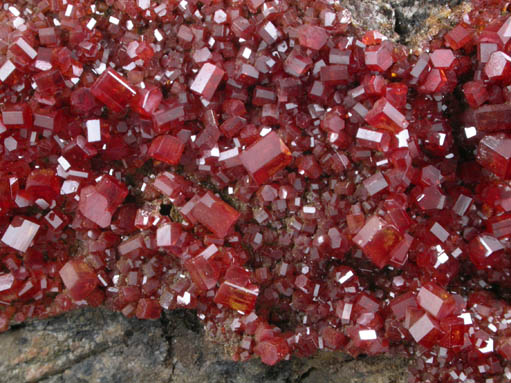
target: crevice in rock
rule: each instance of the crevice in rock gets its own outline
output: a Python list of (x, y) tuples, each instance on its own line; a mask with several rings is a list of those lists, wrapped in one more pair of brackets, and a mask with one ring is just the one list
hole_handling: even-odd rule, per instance
[(407, 28), (405, 25), (406, 20), (399, 8), (394, 8), (395, 21), (394, 24), (394, 30), (399, 37), (398, 42), (405, 45), (408, 37), (408, 33)]
[(425, 2), (414, 0), (391, 0), (388, 4), (394, 12), (394, 30), (398, 37), (396, 41), (413, 49), (413, 43), (416, 39), (416, 36), (424, 34), (429, 28), (427, 20), (432, 17), (439, 16), (442, 10), (449, 9), (453, 11), (462, 4), (465, 0), (433, 0)]
[(164, 363), (173, 369), (174, 369), (174, 364), (173, 366), (172, 360), (174, 352), (172, 344), (172, 331), (170, 321), (166, 312), (160, 317), (160, 324), (161, 322), (163, 336), (167, 343), (168, 347), (167, 354)]
[(24, 329), (26, 326), (26, 322), (21, 322), (23, 323), (19, 323), (13, 324), (10, 326), (10, 330), (14, 331)]
[(298, 378), (297, 383), (301, 383), (302, 382), (316, 369), (315, 367), (311, 367), (306, 371)]

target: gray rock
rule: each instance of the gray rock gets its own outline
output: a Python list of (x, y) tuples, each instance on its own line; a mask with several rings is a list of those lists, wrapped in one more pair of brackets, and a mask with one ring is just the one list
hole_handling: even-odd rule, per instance
[(396, 32), (396, 12), (390, 2), (379, 0), (367, 0), (363, 1), (353, 0), (346, 0), (341, 2), (341, 5), (351, 11), (353, 23), (365, 30), (378, 30), (386, 36), (395, 40), (399, 40), (399, 36)]
[(469, 5), (461, 0), (368, 0), (361, 1), (356, 0), (345, 0), (340, 3), (351, 12), (354, 23), (365, 29), (380, 31), (388, 37), (414, 48), (418, 46), (422, 40), (436, 34), (444, 27), (451, 25), (456, 19), (459, 12), (467, 10)]
[(411, 37), (421, 32), (424, 27), (425, 23), (428, 18), (456, 8), (463, 1), (459, 0), (432, 0), (428, 1), (416, 0), (394, 0), (390, 2), (395, 12), (396, 21), (395, 26), (396, 31), (400, 36), (402, 43), (408, 43)]
[(102, 309), (85, 309), (51, 319), (31, 322), (16, 326), (9, 331), (0, 335), (0, 381), (7, 383), (13, 382), (45, 382), (49, 383), (78, 382), (116, 383), (121, 382), (168, 382), (172, 373), (165, 363), (170, 348), (162, 330), (161, 322), (130, 320), (116, 313), (112, 313)]
[(256, 359), (241, 363), (236, 363), (227, 358), (221, 346), (210, 342), (204, 342), (202, 331), (191, 313), (185, 312), (175, 312), (167, 314), (166, 318), (170, 348), (170, 361), (173, 374), (171, 382), (188, 383), (198, 383), (202, 382), (215, 383), (288, 383), (293, 382), (314, 383), (318, 382), (327, 383), (333, 382), (354, 383), (404, 383), (407, 377), (405, 360), (398, 358), (378, 357), (355, 360), (342, 353), (323, 352), (310, 359), (300, 359), (294, 358), (272, 367), (266, 366)]
[(406, 382), (406, 361), (398, 358), (379, 357), (354, 360), (341, 353), (321, 353), (310, 359), (293, 359), (272, 367), (266, 366), (256, 359), (242, 363), (233, 362), (226, 354), (222, 346), (205, 340), (202, 328), (192, 312), (180, 311), (166, 313), (161, 321), (142, 321), (125, 318), (121, 315), (104, 310), (88, 308), (47, 320), (28, 322), (0, 335), (0, 381), (4, 383), (36, 382), (53, 383), (123, 383), (127, 382), (146, 383), (247, 383), (266, 382), (270, 383), (309, 382), (381, 383)]

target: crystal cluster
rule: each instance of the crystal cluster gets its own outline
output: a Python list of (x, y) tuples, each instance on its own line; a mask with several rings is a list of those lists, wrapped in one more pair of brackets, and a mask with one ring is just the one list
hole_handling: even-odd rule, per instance
[(511, 239), (511, 7), (502, 0), (473, 0), (473, 10), (414, 54), (375, 31), (362, 32), (352, 25), (350, 13), (332, 1), (249, 0), (115, 1), (23, 0), (1, 3), (0, 22), (0, 331), (29, 318), (44, 318), (88, 305), (102, 305), (130, 317), (157, 320), (165, 309), (193, 308), (211, 336), (232, 346), (233, 358), (243, 361), (255, 356), (271, 366), (294, 355), (305, 358), (320, 350), (341, 350), (352, 355), (389, 353), (413, 358), (409, 382), (502, 382), (511, 380)]

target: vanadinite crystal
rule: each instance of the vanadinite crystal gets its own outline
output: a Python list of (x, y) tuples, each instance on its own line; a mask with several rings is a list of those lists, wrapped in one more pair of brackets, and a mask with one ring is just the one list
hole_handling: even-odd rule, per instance
[(341, 350), (354, 356), (386, 353), (412, 358), (409, 382), (470, 382), (499, 383), (511, 380), (511, 87), (511, 6), (504, 0), (472, 0), (472, 10), (414, 53), (375, 31), (359, 31), (341, 2), (280, 0), (94, 1), (52, 1), (3, 2), (0, 19), (0, 331), (29, 318), (43, 318), (88, 305), (103, 305), (128, 317), (157, 320), (165, 309), (194, 309), (212, 339), (228, 343), (234, 359), (243, 361), (255, 356), (271, 366), (294, 355), (305, 358), (320, 350)]

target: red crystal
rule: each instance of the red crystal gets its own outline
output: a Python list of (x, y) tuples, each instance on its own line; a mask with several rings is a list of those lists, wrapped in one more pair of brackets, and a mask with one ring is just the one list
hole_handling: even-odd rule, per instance
[(165, 224), (160, 226), (157, 230), (156, 235), (156, 245), (159, 247), (168, 247), (175, 246), (180, 238), (182, 233), (182, 230), (180, 225), (176, 223)]
[(184, 148), (184, 146), (181, 141), (177, 138), (173, 136), (167, 135), (162, 135), (164, 136), (159, 136), (153, 140), (150, 146), (148, 151), (148, 155), (152, 158), (156, 160), (164, 162), (171, 165), (177, 165), (181, 158)]
[(146, 88), (137, 90), (137, 94), (132, 98), (130, 105), (136, 112), (146, 117), (151, 117), (158, 108), (162, 100), (163, 96), (160, 88), (156, 87)]
[(27, 251), (32, 244), (35, 237), (39, 231), (40, 225), (32, 221), (19, 216), (15, 216), (1, 238), (1, 242), (14, 249), (23, 253)]
[(15, 73), (16, 67), (8, 58), (0, 67), (0, 82), (4, 83), (8, 81), (12, 74)]
[(403, 320), (405, 318), (407, 310), (409, 307), (413, 308), (417, 308), (417, 299), (415, 295), (411, 292), (407, 292), (397, 297), (392, 300), (389, 306), (392, 311), (393, 315), (399, 320)]
[(195, 202), (192, 207), (191, 214), (195, 220), (199, 222), (205, 226), (219, 238), (224, 238), (228, 233), (238, 219), (240, 215), (235, 209), (210, 192), (207, 192)]
[(482, 269), (491, 266), (495, 266), (498, 259), (498, 255), (504, 251), (504, 247), (500, 241), (494, 237), (487, 234), (480, 234), (470, 242), (470, 246), (469, 253), (470, 259), (474, 264), (478, 268)]
[(492, 81), (502, 81), (509, 84), (509, 78), (511, 75), (511, 57), (504, 53), (505, 52), (497, 51), (492, 53), (488, 61), (484, 67), (484, 74)]
[(477, 129), (484, 131), (498, 131), (511, 129), (511, 105), (507, 104), (494, 104), (490, 105), (484, 105), (474, 110), (474, 121)]
[(81, 214), (104, 229), (110, 225), (113, 214), (128, 194), (127, 188), (120, 182), (110, 176), (103, 176), (100, 182), (94, 186), (88, 186), (81, 189), (80, 196), (79, 209)]
[(115, 70), (108, 68), (94, 83), (90, 89), (92, 94), (114, 112), (122, 112), (125, 108), (135, 96), (136, 92)]
[(488, 221), (488, 230), (499, 239), (507, 237), (511, 234), (511, 214), (502, 214), (502, 215), (490, 218)]
[(479, 143), (477, 154), (477, 161), (484, 167), (503, 179), (511, 178), (511, 136), (503, 133), (492, 135), (486, 135)]
[(390, 252), (399, 242), (402, 238), (401, 234), (393, 227), (377, 216), (374, 216), (370, 218), (353, 239), (353, 242), (361, 248), (366, 256), (377, 266), (380, 268), (384, 267), (388, 262), (390, 258)]
[(372, 127), (379, 129), (388, 130), (392, 132), (396, 132), (402, 129), (406, 129), (409, 124), (404, 115), (397, 109), (385, 98), (382, 98), (375, 102), (372, 109), (366, 114), (365, 119)]
[(463, 86), (463, 91), (465, 95), (467, 101), (469, 105), (473, 108), (477, 108), (483, 104), (489, 99), (489, 95), (485, 86), (482, 81), (468, 81)]
[(30, 106), (27, 104), (18, 104), (14, 105), (9, 105), (2, 108), (2, 121), (6, 128), (25, 128), (29, 129), (32, 128), (33, 120), (32, 112)]
[(344, 84), (348, 83), (349, 77), (348, 65), (328, 65), (321, 68), (320, 73), (320, 79), (323, 84), (332, 86)]
[(249, 313), (254, 309), (257, 297), (259, 293), (259, 288), (254, 285), (243, 286), (228, 280), (222, 283), (219, 288), (214, 300), (217, 303), (225, 305), (236, 311), (243, 313)]
[(371, 70), (375, 71), (384, 72), (390, 68), (394, 62), (393, 58), (392, 53), (386, 46), (382, 44), (383, 45), (376, 45), (367, 47), (365, 51), (365, 63), (367, 67)]
[(190, 86), (191, 91), (209, 100), (213, 97), (225, 73), (221, 68), (210, 63), (205, 63), (202, 67), (199, 72)]
[(451, 315), (456, 308), (456, 301), (450, 294), (440, 287), (432, 283), (430, 283), (421, 287), (418, 293), (417, 298), (418, 305), (434, 317), (439, 320)]
[(162, 193), (171, 198), (175, 198), (181, 193), (185, 191), (188, 185), (187, 181), (182, 177), (176, 174), (168, 172), (164, 172), (158, 175), (154, 181), (153, 186)]
[(251, 176), (259, 184), (263, 184), (276, 173), (291, 163), (291, 154), (288, 148), (275, 132), (271, 132), (253, 144), (240, 154), (240, 161)]
[(377, 173), (372, 176), (368, 178), (366, 178), (363, 182), (363, 184), (369, 195), (372, 196), (384, 190), (389, 186), (386, 180), (382, 174), (381, 173)]
[(75, 300), (81, 300), (87, 298), (98, 285), (98, 279), (92, 268), (84, 262), (80, 260), (70, 260), (60, 269), (59, 274), (70, 296)]
[[(426, 313), (421, 314), (420, 310), (419, 312), (414, 312), (409, 316), (412, 316), (411, 322), (408, 328), (409, 333), (416, 342), (423, 346), (427, 348), (431, 348), (438, 342), (441, 337), (443, 333), (438, 322)], [(410, 312), (410, 308), (406, 313)]]
[(312, 60), (304, 53), (298, 48), (294, 48), (291, 52), (287, 57), (284, 63), (284, 68), (285, 72), (295, 77), (300, 77), (308, 71), (312, 65)]
[(458, 316), (450, 316), (452, 317), (445, 318), (440, 322), (440, 326), (442, 330), (445, 334), (442, 339), (440, 343), (441, 346), (450, 348), (459, 347), (463, 346), (465, 341), (466, 328), (464, 319)]
[(420, 88), (422, 92), (430, 94), (443, 92), (444, 87), (448, 84), (448, 79), (446, 74), (444, 70), (435, 68), (430, 71), (427, 76), (424, 83)]
[(430, 59), (432, 63), (435, 68), (444, 69), (451, 69), (454, 64), (456, 59), (451, 49), (437, 49), (430, 54)]
[(136, 308), (136, 317), (140, 319), (157, 319), (161, 317), (162, 308), (160, 304), (157, 300), (148, 298), (144, 298), (139, 300)]
[(458, 50), (470, 43), (473, 37), (473, 30), (465, 25), (459, 24), (448, 32), (444, 37), (449, 46), (453, 49)]
[(217, 283), (220, 276), (220, 270), (214, 259), (218, 252), (218, 248), (214, 245), (211, 245), (195, 257), (186, 261), (184, 265), (189, 272), (192, 280), (199, 289), (203, 290), (209, 290), (216, 286)]
[(328, 35), (326, 31), (322, 28), (317, 26), (309, 25), (303, 25), (299, 30), (298, 35), (299, 43), (304, 47), (309, 48), (315, 50), (320, 50), (326, 43), (328, 39)]
[(511, 38), (511, 18), (508, 18), (502, 25), (498, 31), (497, 32), (498, 35), (503, 44), (506, 44)]
[(263, 341), (256, 345), (254, 352), (259, 355), (263, 363), (270, 365), (274, 365), (278, 362), (286, 357), (289, 353), (289, 347), (287, 343), (283, 338), (279, 337), (274, 337), (270, 339)]
[(184, 126), (185, 110), (185, 106), (181, 104), (177, 103), (163, 104), (157, 111), (152, 114), (153, 126), (153, 130), (158, 134), (164, 133), (171, 130)]

